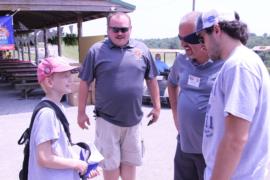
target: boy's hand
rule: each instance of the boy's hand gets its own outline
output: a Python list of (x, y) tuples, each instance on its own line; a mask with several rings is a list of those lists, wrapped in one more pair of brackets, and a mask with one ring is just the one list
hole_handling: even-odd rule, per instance
[(100, 167), (98, 167), (94, 170), (91, 170), (88, 178), (89, 179), (93, 178), (101, 174), (101, 170), (102, 171)]
[(88, 166), (87, 162), (80, 160), (74, 160), (76, 161), (75, 164), (75, 170), (79, 172), (81, 174), (85, 174), (87, 170)]
[(90, 126), (90, 121), (88, 115), (87, 117), (86, 113), (78, 113), (77, 122), (80, 128), (81, 127), (83, 129), (88, 129), (89, 124)]

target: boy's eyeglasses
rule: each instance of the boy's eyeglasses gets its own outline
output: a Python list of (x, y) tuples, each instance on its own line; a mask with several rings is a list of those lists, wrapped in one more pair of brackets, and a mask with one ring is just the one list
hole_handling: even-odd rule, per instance
[(115, 33), (119, 33), (121, 31), (123, 33), (127, 33), (125, 32), (129, 31), (129, 27), (110, 27), (111, 30)]
[(196, 32), (192, 33), (188, 35), (183, 37), (179, 35), (178, 36), (178, 37), (180, 40), (190, 44), (200, 44), (199, 38), (197, 34), (195, 33)]

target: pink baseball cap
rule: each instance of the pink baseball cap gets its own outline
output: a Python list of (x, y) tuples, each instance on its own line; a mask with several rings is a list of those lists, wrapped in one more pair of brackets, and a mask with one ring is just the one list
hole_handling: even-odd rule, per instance
[(70, 65), (70, 59), (62, 57), (47, 57), (49, 58), (45, 58), (38, 64), (37, 71), (38, 82), (42, 82), (45, 78), (51, 75), (56, 72), (64, 72), (72, 70), (78, 68), (78, 66), (74, 66)]

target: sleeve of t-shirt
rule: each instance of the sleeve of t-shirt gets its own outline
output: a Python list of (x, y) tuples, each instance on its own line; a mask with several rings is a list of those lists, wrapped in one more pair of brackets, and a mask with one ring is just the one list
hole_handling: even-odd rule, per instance
[(148, 79), (153, 79), (155, 77), (159, 74), (157, 68), (155, 64), (155, 62), (152, 56), (150, 51), (148, 51), (145, 55), (144, 57), (146, 62), (147, 67), (146, 72), (145, 78)]
[(81, 79), (82, 80), (86, 81), (90, 84), (93, 81), (94, 77), (94, 53), (93, 49), (89, 49), (89, 50), (85, 58), (80, 71), (79, 76)]
[(180, 70), (178, 65), (178, 61), (177, 58), (176, 58), (172, 67), (171, 68), (168, 78), (168, 80), (171, 84), (176, 85), (178, 85), (179, 77), (179, 70)]
[(40, 144), (50, 140), (54, 140), (59, 138), (60, 128), (60, 121), (56, 118), (56, 114), (55, 113), (52, 109), (48, 108), (42, 108), (38, 113), (36, 116), (35, 123), (35, 132), (34, 136), (35, 140), (35, 144), (39, 145)]
[(223, 87), (225, 108), (224, 109), (225, 116), (229, 113), (233, 115), (244, 119), (250, 121), (252, 121), (253, 117), (255, 113), (258, 100), (260, 81), (254, 74), (245, 68), (240, 66), (236, 66), (223, 73), (227, 77), (222, 77), (222, 81)]

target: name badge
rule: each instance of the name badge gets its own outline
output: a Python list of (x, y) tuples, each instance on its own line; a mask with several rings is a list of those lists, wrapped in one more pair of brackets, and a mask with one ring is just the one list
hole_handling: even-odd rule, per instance
[(187, 84), (191, 86), (198, 87), (199, 87), (200, 83), (200, 78), (192, 75), (189, 75), (188, 78), (188, 83)]

